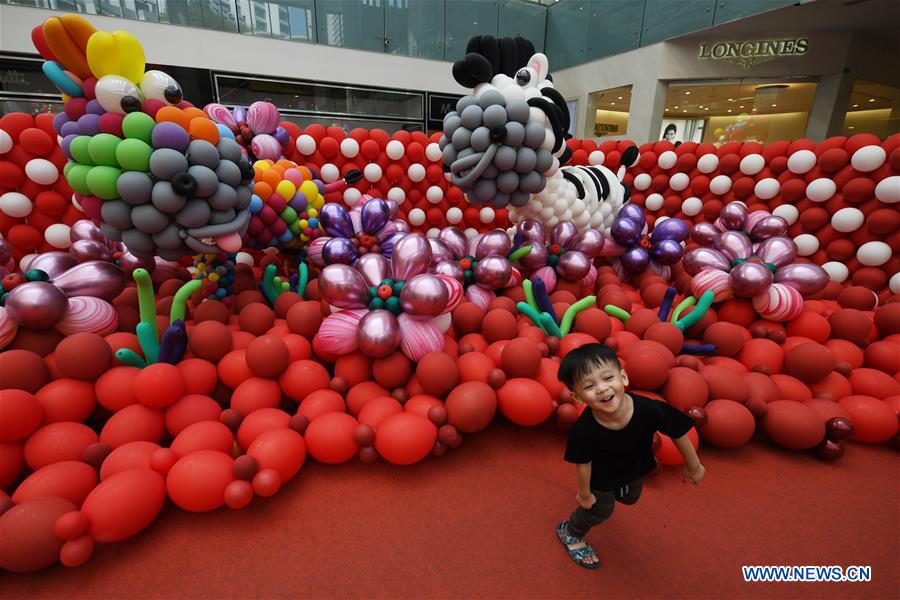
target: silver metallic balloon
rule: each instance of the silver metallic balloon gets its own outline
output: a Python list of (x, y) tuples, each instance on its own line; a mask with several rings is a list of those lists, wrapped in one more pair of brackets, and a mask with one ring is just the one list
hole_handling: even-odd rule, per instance
[(438, 239), (429, 238), (429, 242), (432, 252), (431, 267), (433, 268), (442, 262), (449, 261), (453, 261), (455, 257), (453, 253), (447, 245), (442, 241)]
[(538, 269), (546, 265), (549, 257), (549, 253), (543, 242), (531, 241), (523, 241), (523, 245), (532, 245), (532, 250), (518, 261), (526, 270), (531, 271)]
[(756, 249), (756, 254), (766, 262), (771, 263), (780, 268), (793, 262), (797, 255), (798, 249), (795, 242), (788, 238), (779, 236), (770, 238), (760, 243)]
[(380, 309), (368, 312), (359, 322), (357, 337), (359, 348), (365, 355), (376, 358), (387, 356), (396, 350), (400, 343), (401, 335), (399, 324), (395, 316), (387, 310)]
[(363, 308), (367, 306), (369, 301), (368, 287), (362, 275), (351, 266), (343, 264), (333, 264), (324, 268), (319, 275), (318, 280), (319, 289), (323, 297), (332, 305), (338, 308), (349, 309)]
[(37, 330), (43, 330), (51, 328), (64, 316), (68, 303), (68, 299), (62, 291), (49, 282), (37, 281), (20, 284), (7, 295), (5, 305), (6, 313), (12, 321), (25, 328)]
[(433, 271), (436, 274), (446, 275), (453, 278), (463, 285), (465, 284), (465, 277), (464, 272), (457, 262), (453, 261), (443, 261), (434, 266)]
[(711, 245), (721, 232), (715, 225), (707, 222), (702, 222), (693, 226), (690, 233), (690, 236), (693, 241), (704, 246), (708, 246)]
[(393, 245), (392, 261), (393, 279), (398, 280), (407, 280), (413, 276), (425, 272), (431, 262), (431, 247), (424, 235), (417, 233), (411, 233), (405, 235)]
[(512, 266), (506, 258), (498, 256), (489, 256), (477, 262), (474, 272), (475, 280), (484, 287), (494, 290), (500, 289), (506, 286), (512, 273)]
[(750, 233), (752, 240), (756, 242), (779, 236), (786, 236), (788, 227), (787, 223), (782, 217), (771, 215), (762, 218), (754, 225)]
[(382, 281), (390, 277), (390, 261), (380, 254), (370, 253), (360, 257), (353, 265), (356, 270), (363, 275), (367, 286), (372, 287), (376, 287), (380, 285)]
[(460, 258), (466, 255), (467, 240), (465, 234), (456, 227), (450, 226), (442, 229), (439, 233), (437, 239), (444, 243), (451, 251), (454, 255), (454, 258)]
[(52, 251), (40, 254), (31, 261), (28, 266), (29, 269), (38, 269), (44, 271), (48, 275), (51, 280), (80, 263), (77, 258), (67, 252)]
[(478, 243), (476, 248), (475, 257), (479, 259), (489, 256), (498, 256), (507, 257), (512, 246), (512, 242), (505, 231), (498, 230), (494, 230), (483, 235)]
[(536, 243), (545, 244), (545, 234), (543, 226), (541, 223), (533, 219), (525, 219), (517, 225), (517, 232), (523, 239), (522, 243), (524, 244), (526, 239)]
[(716, 269), (727, 273), (731, 267), (730, 261), (721, 253), (714, 249), (701, 247), (693, 249), (685, 253), (683, 260), (683, 265), (687, 273), (692, 276), (704, 269)]
[(99, 260), (108, 261), (112, 260), (112, 256), (110, 250), (107, 245), (90, 239), (82, 239), (73, 243), (69, 250), (70, 254), (76, 258), (80, 262), (91, 260)]
[(747, 236), (740, 232), (728, 230), (719, 235), (712, 246), (730, 260), (742, 258), (749, 258), (753, 252), (750, 240)]
[(93, 296), (104, 300), (111, 301), (125, 288), (127, 281), (123, 270), (118, 266), (112, 263), (100, 261), (87, 261), (76, 265), (51, 281), (69, 297), (78, 296)]
[(591, 261), (587, 256), (580, 252), (574, 251), (569, 251), (561, 255), (558, 260), (556, 267), (557, 272), (562, 278), (572, 282), (579, 281), (585, 277), (589, 273), (591, 265)]
[(551, 244), (557, 244), (563, 248), (568, 248), (578, 234), (577, 228), (573, 222), (566, 220), (557, 224), (551, 229), (550, 236), (550, 240)]
[(742, 202), (731, 202), (722, 209), (720, 215), (723, 225), (730, 230), (740, 230), (743, 226), (747, 216), (747, 208)]
[(415, 275), (407, 281), (400, 294), (400, 302), (404, 312), (416, 316), (437, 316), (446, 308), (449, 297), (447, 286), (438, 277), (427, 275)]
[(579, 233), (574, 240), (570, 249), (581, 252), (589, 258), (593, 258), (599, 255), (602, 250), (605, 243), (605, 236), (602, 231), (595, 229), (588, 229)]
[(781, 283), (793, 287), (804, 296), (813, 295), (825, 288), (830, 279), (826, 271), (817, 265), (810, 263), (793, 263), (778, 269), (775, 274), (775, 279), (776, 283)]
[(760, 262), (754, 261), (746, 261), (736, 266), (730, 273), (730, 285), (735, 295), (740, 297), (751, 298), (758, 295), (767, 289), (772, 283), (774, 278), (771, 270), (765, 265)]

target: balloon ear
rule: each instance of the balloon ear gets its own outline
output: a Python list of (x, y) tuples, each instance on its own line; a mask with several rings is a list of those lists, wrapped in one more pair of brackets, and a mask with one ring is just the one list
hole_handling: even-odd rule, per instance
[(621, 158), (621, 164), (626, 167), (630, 167), (634, 165), (637, 160), (639, 156), (639, 152), (637, 146), (631, 146), (624, 151)]
[(463, 60), (455, 62), (453, 68), (453, 77), (462, 87), (472, 88), (481, 83), (490, 82), (494, 74), (491, 64), (484, 56), (474, 53), (469, 53)]
[(538, 82), (545, 80), (549, 72), (549, 63), (547, 57), (541, 53), (536, 53), (528, 60), (528, 66), (532, 68), (538, 75)]

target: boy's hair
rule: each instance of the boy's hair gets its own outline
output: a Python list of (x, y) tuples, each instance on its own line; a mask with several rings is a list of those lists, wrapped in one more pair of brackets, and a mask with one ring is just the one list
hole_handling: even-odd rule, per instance
[(595, 343), (581, 346), (569, 352), (563, 359), (558, 370), (558, 378), (570, 390), (593, 369), (605, 363), (611, 364), (620, 370), (621, 366), (614, 350), (602, 344)]

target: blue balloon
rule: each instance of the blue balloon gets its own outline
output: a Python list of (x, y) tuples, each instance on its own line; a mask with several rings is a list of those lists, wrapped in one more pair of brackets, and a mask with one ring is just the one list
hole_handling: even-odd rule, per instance
[(262, 199), (253, 193), (249, 206), (250, 214), (256, 214), (260, 212), (264, 205)]
[(235, 140), (235, 136), (233, 132), (226, 126), (222, 124), (216, 124), (220, 135), (220, 138), (223, 137)]

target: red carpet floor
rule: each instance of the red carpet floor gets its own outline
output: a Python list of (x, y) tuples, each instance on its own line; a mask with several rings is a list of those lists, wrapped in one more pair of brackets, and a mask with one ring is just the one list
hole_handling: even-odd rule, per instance
[[(897, 453), (887, 448), (851, 444), (843, 460), (827, 465), (807, 453), (783, 451), (759, 440), (731, 452), (700, 447), (708, 478), (698, 487), (681, 484), (680, 469), (670, 467), (650, 481), (636, 507), (617, 507), (615, 516), (588, 536), (605, 563), (601, 571), (588, 571), (573, 564), (555, 537), (554, 526), (574, 506), (574, 469), (561, 461), (563, 434), (553, 429), (523, 429), (499, 422), (446, 455), (406, 469), (385, 464), (328, 466), (310, 463), (275, 498), (257, 499), (241, 512), (224, 508), (210, 514), (191, 514), (169, 507), (147, 531), (126, 542), (99, 548), (87, 566), (73, 570), (57, 567), (29, 575), (0, 574), (0, 596), (7, 598), (177, 598), (374, 597), (417, 598), (896, 598), (900, 589), (897, 569), (900, 550), (900, 492)], [(872, 583), (744, 583), (740, 569), (745, 564), (872, 566)]]

